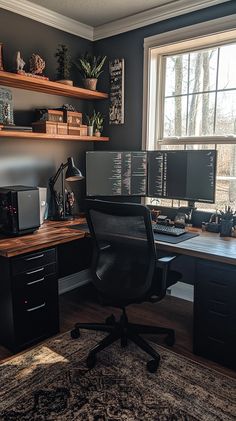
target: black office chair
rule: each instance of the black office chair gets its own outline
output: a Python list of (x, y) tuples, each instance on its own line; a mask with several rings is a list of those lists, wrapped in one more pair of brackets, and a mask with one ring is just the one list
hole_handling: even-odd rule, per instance
[(80, 334), (80, 328), (110, 332), (109, 335), (99, 342), (94, 348), (90, 350), (87, 359), (87, 365), (90, 369), (95, 365), (97, 353), (117, 340), (121, 339), (121, 346), (127, 346), (128, 338), (153, 357), (147, 364), (147, 369), (151, 372), (155, 372), (159, 366), (160, 356), (139, 334), (166, 334), (166, 344), (172, 346), (175, 341), (175, 331), (168, 328), (152, 326), (147, 326), (129, 323), (126, 312), (126, 306), (135, 303), (140, 303), (146, 301), (157, 302), (165, 296), (167, 288), (177, 282), (181, 276), (178, 272), (169, 271), (170, 262), (176, 257), (168, 257), (157, 259), (151, 220), (150, 211), (147, 207), (139, 204), (116, 203), (97, 200), (86, 200), (87, 220), (91, 234), (94, 240), (94, 250), (91, 270), (93, 282), (104, 305), (114, 306), (122, 309), (122, 314), (118, 323), (113, 315), (107, 318), (105, 323), (77, 323), (71, 333), (72, 338), (78, 338)]

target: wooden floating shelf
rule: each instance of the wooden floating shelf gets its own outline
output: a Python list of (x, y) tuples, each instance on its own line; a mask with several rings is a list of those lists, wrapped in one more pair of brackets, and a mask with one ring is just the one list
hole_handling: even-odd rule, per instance
[(27, 90), (44, 93), (55, 95), (65, 96), (80, 99), (96, 100), (107, 99), (108, 97), (109, 94), (97, 91), (93, 91), (79, 87), (71, 86), (47, 80), (26, 76), (4, 71), (0, 71), (0, 85)]
[(109, 141), (109, 137), (84, 136), (70, 135), (64, 135), (54, 134), (56, 135), (45, 133), (39, 133), (23, 131), (14, 131), (0, 130), (0, 138), (19, 139), (43, 140), (52, 141), (81, 141), (104, 142)]

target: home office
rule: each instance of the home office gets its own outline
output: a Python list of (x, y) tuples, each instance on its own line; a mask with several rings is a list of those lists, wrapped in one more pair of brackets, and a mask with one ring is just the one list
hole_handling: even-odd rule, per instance
[[(38, 174), (33, 171), (32, 176), (33, 180), (17, 180), (17, 184), (42, 186), (46, 186), (50, 177), (54, 176), (61, 163), (65, 163), (68, 157), (74, 157), (76, 167), (80, 169), (82, 173), (86, 178), (85, 152), (99, 149), (103, 151), (140, 151), (142, 144), (142, 108), (143, 104), (142, 79), (143, 58), (142, 49), (144, 37), (149, 37), (160, 32), (165, 32), (186, 26), (190, 26), (201, 22), (208, 21), (206, 27), (210, 27), (209, 20), (215, 21), (225, 15), (225, 22), (235, 11), (235, 5), (231, 2), (225, 2), (224, 5), (216, 5), (208, 9), (202, 9), (201, 13), (196, 11), (184, 16), (172, 18), (168, 21), (160, 21), (149, 26), (129, 31), (119, 35), (115, 33), (115, 24), (108, 38), (102, 36), (93, 43), (84, 37), (80, 39), (79, 34), (74, 35), (51, 28), (47, 25), (27, 18), (18, 13), (1, 8), (1, 40), (4, 44), (4, 59), (6, 70), (10, 70), (10, 62), (16, 50), (25, 51), (24, 57), (30, 56), (36, 49), (36, 42), (40, 53), (46, 60), (48, 67), (47, 76), (54, 81), (54, 69), (53, 54), (59, 42), (69, 45), (72, 53), (76, 57), (81, 53), (88, 51), (107, 56), (109, 60), (118, 57), (124, 57), (125, 63), (125, 121), (123, 125), (108, 125), (108, 103), (104, 101), (93, 103), (89, 102), (72, 100), (75, 106), (85, 114), (92, 114), (93, 105), (106, 116), (104, 123), (104, 134), (109, 136), (110, 140), (105, 143), (79, 142), (72, 140), (57, 141), (43, 138), (36, 140), (36, 135), (32, 141), (22, 135), (17, 140), (6, 136), (6, 139), (1, 138), (1, 155), (5, 155), (8, 159), (14, 156), (30, 156), (49, 161), (48, 168)], [(35, 256), (42, 254), (41, 250), (50, 250), (55, 246), (58, 256), (57, 262), (60, 264), (61, 259), (65, 258), (67, 265), (58, 269), (68, 275), (67, 268), (72, 273), (78, 270), (75, 266), (80, 265), (84, 269), (80, 256), (84, 260), (89, 252), (89, 244), (85, 253), (82, 243), (89, 240), (83, 231), (65, 228), (69, 225), (78, 225), (80, 221), (74, 221), (50, 221), (45, 223), (42, 228), (30, 237), (26, 236), (12, 239), (15, 243), (12, 249), (8, 251), (10, 259), (15, 258), (20, 263), (19, 258), (29, 253)], [(168, 296), (158, 304), (146, 303), (130, 305), (128, 309), (129, 319), (139, 324), (154, 325), (158, 324), (176, 330), (176, 343), (173, 350), (191, 357), (232, 376), (232, 371), (222, 366), (223, 362), (219, 365), (215, 364), (210, 358), (199, 357), (192, 353), (192, 305)], [(199, 235), (189, 240), (175, 244), (164, 242), (158, 245), (166, 255), (177, 253), (188, 258), (184, 269), (194, 270), (194, 266), (197, 261), (201, 265), (197, 267), (199, 279), (204, 280), (206, 269), (211, 261), (224, 264), (222, 271), (214, 266), (216, 277), (221, 272), (225, 277), (225, 266), (230, 272), (234, 265), (234, 238), (220, 239), (218, 234), (205, 232), (206, 237)], [(112, 313), (118, 318), (120, 313), (115, 309), (111, 309), (107, 307), (102, 307), (87, 294), (83, 300), (83, 291), (79, 289), (59, 296), (60, 306), (60, 328), (62, 332), (71, 330), (75, 322), (82, 323), (104, 322), (106, 317)], [(138, 353), (138, 346), (129, 345), (121, 351), (118, 342), (99, 354), (97, 365), (93, 369), (103, 379), (100, 371), (109, 367), (110, 372), (118, 379), (118, 372), (115, 373), (111, 370), (118, 370), (122, 372), (123, 367), (127, 370), (131, 367), (134, 379), (131, 388), (139, 383), (138, 377), (142, 372), (142, 381), (147, 387), (146, 378), (146, 365), (147, 359), (144, 353)], [(15, 102), (14, 109), (18, 111), (17, 116), (21, 120), (16, 120), (16, 124), (28, 125), (32, 120), (30, 114), (32, 109), (46, 107), (57, 108), (67, 101), (63, 98), (46, 93), (33, 92), (16, 87), (12, 87)], [(127, 403), (135, 408), (136, 413), (133, 417), (139, 419), (138, 413), (142, 419), (155, 419), (155, 411), (169, 411), (171, 415), (178, 413), (179, 418), (184, 415), (195, 416), (196, 419), (203, 419), (210, 414), (200, 413), (200, 406), (192, 405), (194, 409), (190, 409), (182, 393), (183, 399), (180, 405), (173, 407), (169, 401), (167, 405), (157, 399), (158, 383), (155, 376), (155, 381), (150, 380), (149, 386), (150, 396), (156, 396), (153, 400), (154, 409), (152, 414), (150, 407), (142, 406), (133, 400), (129, 392), (130, 399)], [(68, 344), (62, 340), (61, 347), (51, 339), (47, 346), (56, 354), (54, 361), (52, 355), (48, 355), (51, 359), (49, 371), (42, 359), (43, 370), (53, 379), (54, 373), (53, 368), (57, 356), (68, 358), (70, 353), (77, 365), (80, 357), (78, 349), (81, 345), (85, 351), (82, 358), (87, 356), (89, 349), (96, 345), (101, 336), (93, 336), (92, 332), (87, 334), (81, 328), (81, 338), (74, 340), (67, 337)], [(191, 370), (186, 360), (177, 361), (175, 354), (168, 353), (169, 349), (157, 348), (161, 356), (161, 363), (157, 371), (167, 376), (167, 367), (179, 367), (178, 376), (175, 381), (175, 387), (181, 387), (180, 378), (184, 372), (180, 367), (184, 366)], [(84, 211), (84, 203), (86, 179), (72, 185), (72, 189), (75, 194), (77, 207)], [(210, 296), (201, 289), (195, 292), (202, 298), (198, 302), (197, 315), (202, 314), (201, 326), (203, 326), (207, 316), (207, 305), (203, 298)], [(121, 381), (115, 386), (109, 382), (109, 392), (105, 386), (101, 387), (108, 395), (116, 392), (118, 396), (121, 391), (122, 387), (127, 387), (131, 378), (122, 376)], [(48, 260), (42, 264), (50, 267), (50, 271), (44, 275), (56, 279), (55, 271), (56, 255), (51, 252), (50, 256), (46, 253), (43, 258)], [(109, 77), (106, 67), (98, 82), (98, 91), (109, 92)], [(52, 396), (68, 401), (63, 391), (57, 390), (52, 387), (45, 387)], [(230, 419), (232, 407), (228, 406), (227, 413), (222, 399), (219, 405), (221, 411), (220, 416), (224, 419)], [(233, 142), (228, 148), (222, 141), (220, 148), (220, 163), (225, 145), (225, 157), (231, 156)], [(95, 405), (95, 400), (89, 385), (89, 379), (84, 375), (86, 393), (90, 393), (90, 405)], [(228, 179), (218, 180), (217, 190), (220, 181), (220, 188), (223, 184), (223, 192), (225, 196), (230, 183)], [(20, 28), (18, 36), (19, 43), (16, 48), (16, 38), (10, 30), (10, 25)], [(202, 330), (198, 331), (199, 326), (196, 326), (195, 332), (198, 332), (206, 346), (207, 331), (202, 337)], [(86, 419), (86, 415), (82, 416), (74, 405), (75, 419)], [(198, 213), (194, 211), (194, 218), (198, 221), (198, 216), (203, 212), (202, 208), (197, 204)], [(225, 282), (233, 288), (233, 271)], [(132, 409), (120, 408), (127, 411), (126, 419), (132, 419)], [(64, 382), (65, 389), (70, 389), (65, 378), (59, 381), (59, 387)], [(56, 298), (56, 282), (52, 282), (53, 297)], [(231, 308), (233, 303), (226, 300), (222, 305)], [(44, 326), (53, 318), (50, 313), (45, 319)], [(229, 337), (233, 336), (234, 329), (231, 324), (229, 328)], [(59, 415), (65, 419), (69, 419), (65, 408), (63, 413)], [(23, 270), (29, 272), (38, 269), (35, 267), (28, 267)], [(143, 145), (143, 149), (156, 149), (152, 145)], [(16, 269), (14, 276), (21, 276), (21, 270)], [(48, 412), (54, 410), (48, 401), (47, 408)], [(104, 405), (98, 410), (105, 410), (107, 400), (104, 398)], [(233, 299), (232, 289), (225, 294)], [(174, 264), (181, 263), (182, 256), (175, 260)], [(224, 197), (224, 204), (231, 204), (228, 198)], [(217, 174), (218, 177), (234, 176), (227, 174)], [(215, 374), (218, 382), (225, 378)], [(182, 388), (189, 390), (187, 384), (183, 382)], [(43, 411), (37, 403), (35, 411)], [(5, 179), (3, 185), (13, 185)], [(208, 391), (213, 391), (206, 379)], [(142, 389), (140, 394), (145, 398), (146, 392)], [(20, 401), (20, 395), (15, 397), (14, 402)], [(36, 358), (38, 358), (37, 347), (34, 350)], [(3, 350), (3, 357), (8, 355), (7, 351)], [(224, 209), (220, 202), (218, 209)], [(39, 325), (35, 319), (36, 328), (39, 329)], [(174, 368), (168, 379), (174, 375)], [(82, 409), (88, 413), (90, 409), (84, 409), (87, 404)], [(77, 75), (73, 75), (72, 79), (77, 80)], [(130, 201), (138, 201), (133, 196)], [(21, 254), (17, 255), (17, 250), (21, 249)], [(212, 412), (212, 420), (217, 413)], [(172, 358), (172, 362), (166, 363), (169, 358)], [(104, 419), (109, 418), (105, 411)], [(169, 380), (161, 382), (168, 385)], [(158, 403), (158, 407), (154, 405), (155, 399)], [(214, 143), (209, 149), (215, 149)], [(184, 207), (186, 203), (180, 203), (180, 206)], [(156, 340), (156, 335), (152, 335), (152, 339)], [(18, 412), (20, 408), (14, 408), (14, 411)], [(73, 257), (77, 252), (76, 262)], [(127, 365), (122, 366), (127, 358)], [(228, 396), (233, 396), (228, 389)], [(167, 208), (165, 198), (163, 204)], [(197, 398), (192, 396), (191, 402)], [(77, 86), (82, 86), (79, 80)], [(38, 238), (40, 233), (42, 243)], [(217, 287), (222, 290), (225, 286)], [(147, 412), (143, 415), (144, 407)], [(111, 51), (115, 52), (111, 58)], [(231, 386), (231, 379), (227, 384)], [(58, 364), (63, 367), (62, 361)], [(200, 372), (199, 378), (204, 374)], [(152, 202), (152, 207), (157, 203)], [(68, 347), (73, 346), (73, 351)], [(116, 353), (111, 353), (114, 348)], [(6, 406), (6, 411), (11, 405)], [(36, 243), (32, 243), (34, 237)], [(56, 333), (56, 329), (50, 333)], [(217, 394), (220, 402), (221, 397)], [(33, 419), (31, 412), (29, 416)], [(33, 411), (31, 408), (26, 411)], [(178, 272), (182, 272), (179, 267)], [(32, 303), (32, 307), (37, 306)], [(23, 328), (21, 334), (24, 335)], [(90, 411), (95, 411), (94, 407)], [(212, 284), (209, 287), (211, 291)], [(54, 418), (58, 416), (53, 414)], [(203, 411), (207, 411), (206, 407)]]

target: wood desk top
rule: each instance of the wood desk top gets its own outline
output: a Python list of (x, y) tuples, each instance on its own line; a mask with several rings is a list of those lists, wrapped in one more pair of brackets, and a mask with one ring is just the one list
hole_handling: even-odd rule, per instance
[(43, 225), (36, 231), (32, 234), (24, 235), (16, 237), (4, 237), (2, 234), (0, 237), (0, 256), (11, 257), (26, 253), (33, 252), (45, 248), (61, 244), (80, 239), (85, 237), (86, 233), (85, 232), (68, 228), (68, 226), (83, 223), (85, 222), (84, 219), (78, 218), (71, 221), (45, 221)]
[(232, 237), (220, 237), (219, 234), (207, 232), (203, 232), (199, 229), (190, 229), (190, 231), (199, 233), (199, 236), (194, 237), (182, 242), (176, 244), (172, 244), (163, 242), (157, 240), (156, 243), (161, 250), (173, 253), (175, 253), (218, 262), (231, 264), (236, 265), (236, 238)]
[[(0, 236), (0, 256), (11, 257), (26, 253), (33, 252), (45, 248), (77, 240), (83, 238), (89, 234), (84, 231), (67, 227), (75, 225), (84, 224), (85, 220), (81, 218), (77, 218), (71, 221), (46, 221), (41, 228), (32, 234), (15, 237), (6, 237)], [(155, 241), (159, 249), (171, 253), (175, 253), (183, 255), (195, 257), (223, 263), (231, 264), (236, 266), (236, 238), (229, 237), (225, 238), (221, 237), (217, 234), (194, 229), (189, 229), (198, 233), (201, 235), (176, 244), (159, 241)]]

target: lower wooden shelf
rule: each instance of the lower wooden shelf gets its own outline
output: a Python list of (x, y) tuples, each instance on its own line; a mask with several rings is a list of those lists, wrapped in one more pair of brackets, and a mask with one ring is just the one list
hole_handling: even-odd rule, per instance
[(23, 131), (13, 131), (0, 130), (0, 138), (19, 139), (40, 140), (45, 140), (50, 141), (54, 140), (65, 141), (81, 141), (104, 142), (109, 141), (109, 137), (84, 136), (70, 135), (49, 134), (47, 133), (39, 133)]

